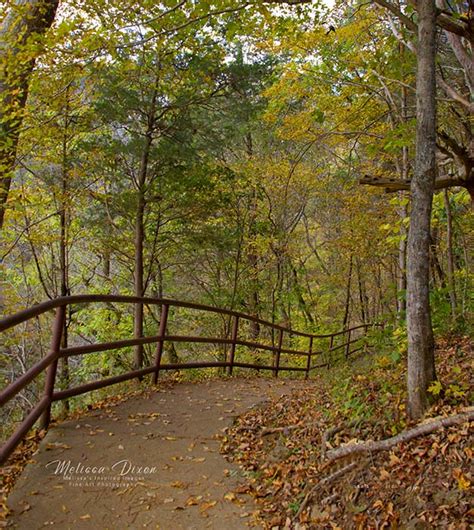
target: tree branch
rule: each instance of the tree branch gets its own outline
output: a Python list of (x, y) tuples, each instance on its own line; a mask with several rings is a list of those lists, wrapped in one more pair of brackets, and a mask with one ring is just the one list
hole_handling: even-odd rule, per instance
[(474, 103), (470, 103), (467, 99), (462, 96), (455, 90), (443, 79), (441, 75), (437, 75), (437, 82), (445, 92), (448, 97), (454, 101), (458, 102), (466, 108), (469, 113), (474, 113)]
[[(374, 176), (366, 175), (358, 180), (360, 185), (369, 185), (379, 187), (384, 187), (386, 192), (390, 192), (406, 190), (410, 190), (411, 183), (411, 179), (404, 180), (395, 178), (385, 178)], [(435, 190), (440, 190), (446, 188), (458, 186), (468, 188), (468, 189), (472, 186), (472, 182), (460, 178), (448, 177), (445, 177), (435, 180)]]
[(386, 0), (374, 0), (376, 4), (390, 11), (394, 15), (410, 30), (417, 33), (417, 24), (413, 20), (403, 13), (399, 7), (395, 5), (391, 2)]
[[(473, 42), (473, 38), (468, 21), (461, 20), (457, 20), (447, 11), (438, 9), (437, 23), (442, 29), (467, 39), (471, 42)], [(387, 0), (374, 0), (375, 3), (391, 12), (394, 15), (410, 30), (417, 33), (417, 25), (411, 18), (404, 14), (398, 6)], [(417, 4), (416, 0), (408, 0), (413, 7), (417, 8)]]
[(417, 437), (428, 435), (444, 427), (448, 427), (465, 423), (470, 421), (474, 421), (474, 407), (467, 407), (462, 413), (447, 417), (438, 417), (426, 423), (418, 425), (412, 429), (403, 432), (397, 435), (384, 440), (376, 441), (371, 441), (355, 444), (346, 445), (330, 451), (327, 454), (327, 463), (330, 463), (341, 458), (369, 452), (375, 452), (388, 450), (400, 443), (409, 441)]

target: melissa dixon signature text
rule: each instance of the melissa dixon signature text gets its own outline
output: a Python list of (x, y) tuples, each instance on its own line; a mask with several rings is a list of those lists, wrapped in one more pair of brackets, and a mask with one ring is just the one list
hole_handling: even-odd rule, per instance
[(99, 466), (87, 464), (80, 462), (74, 463), (70, 460), (61, 460), (57, 459), (47, 463), (45, 467), (53, 469), (54, 475), (62, 475), (65, 477), (81, 475), (100, 476), (110, 473), (114, 473), (119, 476), (136, 475), (150, 475), (156, 473), (157, 469), (155, 466), (139, 466), (126, 459), (116, 462), (110, 466)]

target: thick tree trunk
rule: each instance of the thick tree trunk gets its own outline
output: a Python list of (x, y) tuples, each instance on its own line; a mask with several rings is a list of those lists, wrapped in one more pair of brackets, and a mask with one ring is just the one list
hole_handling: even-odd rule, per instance
[(436, 165), (436, 101), (435, 60), (436, 48), (435, 37), (436, 9), (434, 0), (419, 0), (417, 5), (419, 17), (417, 55), (417, 122), (415, 170), (411, 183), (412, 203), (408, 244), (407, 279), (407, 322), (408, 344), (408, 413), (414, 419), (420, 418), (428, 406), (428, 386), (436, 378), (434, 358), (434, 341), (431, 320), (429, 298), (430, 224)]
[(6, 207), (15, 163), (16, 153), (23, 113), (27, 97), (30, 76), (37, 57), (42, 49), (36, 44), (53, 23), (59, 0), (16, 0), (10, 4), (10, 8), (0, 27), (0, 231), (3, 226)]

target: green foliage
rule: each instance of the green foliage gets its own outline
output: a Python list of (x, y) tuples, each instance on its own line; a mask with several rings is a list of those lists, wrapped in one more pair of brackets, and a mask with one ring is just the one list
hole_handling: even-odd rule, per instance
[[(5, 314), (65, 291), (132, 294), (136, 288), (137, 226), (143, 223), (143, 294), (191, 300), (245, 312), (297, 329), (325, 334), (361, 322), (384, 321), (385, 329), (370, 330), (366, 347), (378, 353), (376, 367), (382, 371), (398, 370), (408, 349), (403, 310), (396, 311), (407, 292), (396, 285), (404, 271), (398, 260), (409, 226), (409, 194), (387, 195), (356, 183), (363, 174), (399, 179), (404, 162), (409, 175), (413, 166), (415, 120), (401, 108), (405, 97), (408, 110), (413, 108), (415, 56), (402, 51), (381, 12), (348, 2), (339, 4), (335, 31), (327, 32), (328, 7), (322, 2), (286, 7), (222, 0), (190, 2), (176, 10), (176, 1), (85, 1), (63, 4), (65, 14), (44, 39), (45, 49), (32, 74), (26, 110), (10, 109), (13, 124), (23, 123), (6, 225), (2, 238), (2, 285)], [(469, 235), (474, 229), (467, 191), (451, 191), (448, 198), (452, 220), (453, 288), (448, 277), (448, 213), (443, 195), (436, 195), (433, 204), (433, 255), (439, 268), (431, 272), (432, 317), (436, 333), (469, 332), (473, 279), (469, 266)], [(132, 337), (134, 317), (129, 309), (101, 305), (72, 312), (67, 316), (70, 345)], [(71, 383), (119, 373), (132, 365), (132, 349), (71, 360)], [(211, 336), (229, 336), (229, 322), (182, 313), (173, 315), (175, 330)], [(439, 125), (461, 143), (466, 133), (447, 102), (440, 98)], [(225, 348), (208, 349), (177, 346), (171, 353), (180, 359), (224, 358)], [(14, 352), (1, 360), (5, 378), (23, 371), (17, 336), (4, 344)], [(359, 395), (346, 386), (340, 388), (345, 410), (358, 419), (369, 395)], [(48, 325), (39, 331), (40, 341), (26, 334), (22, 348), (37, 359), (49, 337)], [(17, 66), (22, 67), (39, 51), (37, 40), (27, 43)], [(241, 334), (275, 345), (275, 337), (250, 327)], [(145, 334), (156, 334), (159, 316), (146, 309)], [(292, 336), (287, 347), (307, 351), (308, 340)], [(236, 353), (248, 363), (255, 359), (255, 353), (243, 348)], [(314, 351), (327, 351), (329, 339), (314, 341)], [(344, 361), (342, 349), (329, 360)], [(455, 161), (448, 167), (457, 172)], [(452, 309), (453, 289), (457, 298)]]

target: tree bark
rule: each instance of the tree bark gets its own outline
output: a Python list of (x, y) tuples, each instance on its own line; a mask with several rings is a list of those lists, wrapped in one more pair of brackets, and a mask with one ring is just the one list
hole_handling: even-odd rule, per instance
[[(68, 235), (70, 223), (69, 200), (69, 162), (68, 158), (69, 114), (69, 85), (66, 91), (66, 100), (64, 112), (64, 127), (62, 143), (62, 163), (60, 201), (60, 250), (59, 254), (60, 262), (60, 296), (63, 297), (70, 295), (69, 282), (69, 262)], [(69, 366), (68, 357), (62, 357), (60, 364), (61, 370), (60, 375), (62, 388), (67, 389), (69, 386)], [(63, 330), (61, 338), (61, 348), (68, 348), (68, 329), (70, 321), (70, 315), (67, 315), (63, 323)], [(63, 412), (65, 416), (69, 411), (69, 400), (62, 401)]]
[(7, 201), (10, 189), (15, 163), (18, 142), (28, 91), (30, 76), (41, 49), (36, 43), (52, 25), (56, 12), (59, 0), (15, 0), (12, 4), (0, 27), (0, 231), (3, 226)]
[[(156, 115), (156, 106), (157, 92), (155, 88), (153, 93), (149, 110), (147, 125), (136, 186), (137, 186), (137, 206), (135, 220), (135, 238), (134, 242), (135, 250), (134, 279), (134, 294), (138, 297), (143, 297), (145, 293), (144, 270), (144, 250), (145, 230), (144, 221), (146, 205), (146, 190), (148, 171), (150, 152), (153, 144)], [(134, 320), (134, 337), (138, 338), (143, 336), (143, 304), (135, 303)], [(143, 354), (144, 350), (143, 345), (136, 345), (134, 349), (135, 355), (135, 366), (137, 370), (143, 366)]]
[(448, 286), (449, 284), (449, 294), (453, 323), (456, 318), (456, 311), (457, 301), (455, 281), (454, 273), (455, 269), (454, 263), (453, 242), (452, 214), (451, 209), (448, 190), (444, 189), (444, 200), (446, 215), (446, 221), (447, 225), (446, 230), (447, 258)]
[(366, 293), (365, 284), (363, 280), (360, 259), (356, 258), (357, 275), (358, 281), (359, 298), (360, 310), (361, 322), (369, 322), (368, 309), (368, 298)]
[(353, 256), (351, 253), (350, 258), (349, 267), (347, 280), (346, 291), (345, 304), (344, 315), (342, 325), (342, 329), (345, 329), (347, 326), (349, 321), (350, 307), (350, 303), (351, 299), (350, 296), (352, 279), (353, 263)]
[[(145, 187), (147, 174), (149, 154), (152, 142), (151, 134), (146, 136), (140, 167), (137, 184), (137, 206), (135, 222), (135, 239), (134, 243), (135, 249), (134, 280), (134, 293), (136, 297), (144, 297), (144, 258), (143, 254), (144, 250), (144, 217), (146, 205), (145, 192)], [(134, 337), (138, 338), (143, 336), (143, 304), (135, 303), (134, 320)], [(135, 345), (135, 366), (138, 370), (143, 364), (143, 345)]]
[(436, 34), (436, 8), (434, 0), (419, 0), (418, 5), (419, 18), (417, 52), (417, 90), (416, 97), (417, 119), (415, 171), (411, 183), (412, 202), (408, 243), (407, 278), (407, 323), (408, 345), (408, 371), (407, 375), (408, 393), (408, 412), (411, 418), (418, 419), (423, 415), (429, 404), (428, 393), (429, 384), (436, 378), (434, 356), (434, 342), (430, 311), (429, 294), (430, 224), (436, 169), (436, 82), (435, 78)]
[[(257, 191), (254, 184), (251, 194), (250, 205), (249, 235), (251, 239), (251, 245), (247, 257), (250, 270), (250, 288), (249, 307), (251, 316), (259, 317), (260, 296), (259, 292), (258, 271), (258, 256), (254, 246), (255, 238), (257, 234), (256, 228), (257, 208)], [(253, 341), (257, 342), (260, 334), (260, 326), (258, 322), (250, 321), (250, 336)], [(248, 159), (251, 160), (253, 157), (253, 138), (250, 131), (246, 136), (245, 140)]]
[[(408, 208), (407, 204), (403, 204), (404, 193), (400, 191), (399, 195), (402, 200), (402, 204), (399, 210), (399, 214), (401, 219), (400, 228), (400, 235), (398, 259), (398, 272), (397, 289), (398, 293), (397, 300), (397, 310), (399, 323), (406, 318), (406, 292), (407, 284), (406, 271), (407, 249), (407, 238), (408, 232), (404, 220), (408, 215)], [(410, 164), (408, 147), (403, 145), (402, 150), (400, 172), (400, 176), (403, 181), (408, 179)], [(407, 89), (404, 85), (401, 90), (401, 118), (404, 125), (407, 121), (408, 94)], [(404, 47), (400, 43), (399, 50), (400, 57), (403, 62), (404, 56)]]
[(398, 267), (397, 290), (398, 291), (397, 304), (398, 320), (400, 321), (404, 320), (406, 312), (406, 298), (407, 280), (406, 271), (407, 249), (407, 241), (406, 237), (407, 233), (406, 227), (403, 223), (403, 219), (408, 216), (408, 210), (407, 205), (402, 205), (399, 210), (399, 214), (402, 221), (400, 227), (400, 238), (398, 252)]
[(342, 458), (349, 456), (353, 457), (360, 454), (389, 450), (396, 445), (400, 443), (405, 443), (415, 438), (428, 435), (442, 428), (446, 428), (472, 421), (474, 420), (474, 411), (471, 406), (460, 413), (452, 416), (434, 418), (411, 429), (402, 432), (397, 435), (384, 440), (363, 442), (353, 444), (349, 444), (333, 449), (326, 454), (327, 458), (326, 462), (330, 463)]

